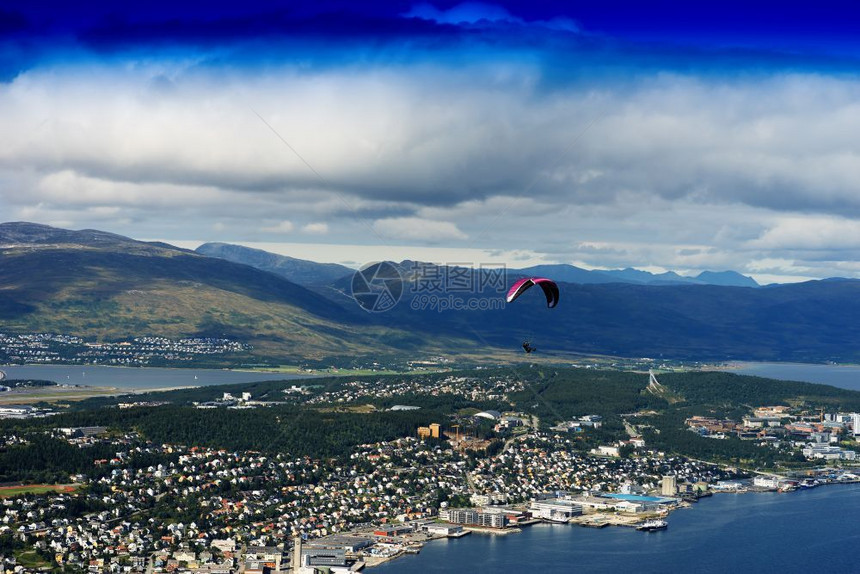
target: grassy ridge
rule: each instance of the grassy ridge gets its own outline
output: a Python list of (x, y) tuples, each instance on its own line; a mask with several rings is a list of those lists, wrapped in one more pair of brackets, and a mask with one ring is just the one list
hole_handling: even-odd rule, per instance
[(44, 332), (67, 333), (100, 340), (116, 340), (131, 336), (154, 335), (170, 337), (197, 336), (231, 337), (252, 344), (255, 355), (289, 360), (318, 358), (334, 355), (368, 355), (378, 351), (381, 343), (412, 341), (416, 345), (430, 350), (466, 344), (451, 336), (432, 340), (393, 327), (374, 324), (359, 308), (342, 308), (312, 291), (253, 268), (216, 259), (164, 249), (151, 254), (123, 253), (85, 248), (71, 249), (46, 248), (33, 251), (10, 250), (0, 253), (0, 280), (2, 329), (9, 332)]

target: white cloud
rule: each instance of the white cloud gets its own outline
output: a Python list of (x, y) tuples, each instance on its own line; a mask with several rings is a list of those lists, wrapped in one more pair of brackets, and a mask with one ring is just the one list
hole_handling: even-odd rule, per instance
[(285, 220), (280, 222), (275, 225), (261, 228), (264, 231), (273, 233), (286, 234), (291, 233), (294, 229), (294, 224), (287, 220)]
[(303, 226), (302, 231), (308, 234), (323, 235), (328, 233), (329, 229), (328, 224), (320, 222), (315, 223), (310, 223)]
[(435, 243), (447, 240), (456, 240), (467, 239), (467, 235), (458, 229), (456, 225), (450, 222), (430, 220), (416, 217), (404, 217), (400, 218), (390, 218), (377, 220), (373, 224), (373, 229), (380, 237), (403, 240), (424, 241)]
[(17, 202), (30, 202), (35, 198), (45, 204), (84, 208), (88, 206), (110, 207), (118, 209), (122, 207), (157, 207), (162, 208), (186, 205), (198, 205), (204, 202), (227, 202), (233, 199), (228, 191), (210, 187), (169, 183), (131, 182), (85, 176), (73, 170), (63, 170), (47, 174), (38, 180), (31, 189), (30, 194), (13, 195), (9, 194), (11, 200)]
[[(260, 242), (237, 241), (236, 243), (244, 246), (298, 258), (328, 263), (340, 263), (357, 269), (367, 263), (388, 260), (398, 262), (408, 259), (435, 263), (478, 267), (482, 266), (489, 267), (513, 266), (511, 262), (516, 262), (516, 267), (528, 267), (549, 262), (536, 253), (525, 250), (493, 250), (469, 248), (435, 247), (395, 244), (315, 243)], [(195, 249), (205, 242), (201, 240), (176, 240), (154, 239), (189, 249)]]
[(814, 250), (853, 249), (860, 248), (860, 221), (846, 219), (838, 217), (809, 216), (803, 217), (783, 217), (773, 226), (765, 231), (759, 238), (749, 242), (752, 247), (770, 249)]

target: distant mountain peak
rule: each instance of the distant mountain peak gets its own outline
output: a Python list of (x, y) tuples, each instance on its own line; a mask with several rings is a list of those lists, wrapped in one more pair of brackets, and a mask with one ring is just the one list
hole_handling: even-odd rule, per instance
[(9, 222), (0, 224), (0, 242), (10, 244), (76, 243), (87, 244), (97, 242), (102, 242), (107, 240), (115, 242), (122, 241), (134, 241), (129, 238), (106, 232), (94, 230), (84, 230), (76, 231), (57, 228), (46, 225), (27, 222)]
[(145, 242), (109, 232), (90, 229), (78, 230), (70, 230), (29, 222), (7, 222), (0, 224), (0, 248), (26, 247), (31, 248), (76, 247), (94, 249), (107, 249), (145, 254), (179, 252), (188, 253), (191, 251), (159, 242)]
[(711, 285), (730, 286), (755, 287), (760, 286), (753, 278), (743, 275), (735, 271), (729, 270), (716, 272), (707, 270), (700, 273), (695, 279)]

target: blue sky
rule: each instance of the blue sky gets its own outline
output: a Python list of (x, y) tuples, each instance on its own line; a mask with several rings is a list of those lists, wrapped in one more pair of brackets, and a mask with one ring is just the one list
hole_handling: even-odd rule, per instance
[(637, 2), (244, 2), (225, 7), (206, 2), (118, 4), (29, 3), (13, 0), (0, 7), (0, 185), (2, 220), (25, 220), (78, 229), (93, 228), (191, 246), (207, 240), (242, 243), (307, 258), (357, 265), (379, 259), (418, 258), (450, 263), (503, 263), (513, 266), (557, 262), (592, 268), (632, 267), (693, 273), (731, 268), (766, 282), (837, 276), (860, 277), (860, 80), (860, 19), (851, 3)]

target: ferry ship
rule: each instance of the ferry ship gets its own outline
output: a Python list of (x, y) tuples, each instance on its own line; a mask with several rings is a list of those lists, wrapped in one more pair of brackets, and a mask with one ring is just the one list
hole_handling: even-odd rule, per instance
[(668, 522), (664, 520), (658, 519), (651, 519), (653, 520), (648, 520), (636, 526), (636, 529), (640, 531), (645, 531), (649, 532), (666, 529), (668, 526)]

